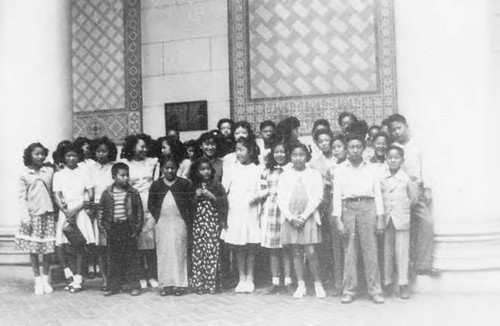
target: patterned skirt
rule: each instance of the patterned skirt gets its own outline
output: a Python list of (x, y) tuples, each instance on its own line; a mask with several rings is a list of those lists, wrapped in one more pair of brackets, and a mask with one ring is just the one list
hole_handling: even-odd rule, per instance
[(268, 197), (263, 207), (260, 223), (261, 229), (261, 246), (266, 248), (273, 249), (280, 248), (282, 247), (281, 240), (281, 231), (282, 223), (280, 215), (280, 211), (277, 204), (276, 195)]
[(49, 254), (54, 252), (55, 246), (55, 216), (53, 212), (48, 212), (44, 214), (31, 216), (30, 221), (20, 224), (18, 232), (15, 236), (16, 247), (20, 250), (26, 253), (39, 254)]
[(197, 203), (197, 208), (193, 226), (192, 270), (191, 282), (191, 286), (194, 290), (201, 291), (213, 291), (217, 289), (219, 269), (220, 243), (219, 237), (220, 235), (220, 228), (217, 211), (209, 200), (202, 200)]

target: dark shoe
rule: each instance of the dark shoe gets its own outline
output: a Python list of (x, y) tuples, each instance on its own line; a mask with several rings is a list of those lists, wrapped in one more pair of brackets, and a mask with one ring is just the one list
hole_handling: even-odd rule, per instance
[(281, 290), (281, 287), (278, 285), (274, 285), (274, 284), (269, 288), (267, 289), (266, 294), (269, 295), (273, 295), (280, 294)]
[(103, 285), (101, 288), (101, 291), (105, 292), (109, 290), (107, 287), (108, 286)]
[(177, 288), (175, 289), (173, 294), (176, 296), (182, 296), (188, 293), (187, 292), (185, 289), (179, 288)]
[(91, 271), (90, 270), (87, 274), (87, 279), (94, 279), (96, 276), (95, 272)]
[(343, 304), (348, 304), (353, 302), (354, 301), (354, 297), (351, 295), (347, 294), (343, 294), (340, 299), (340, 302)]
[(374, 294), (376, 295), (372, 295), (371, 298), (372, 301), (377, 304), (381, 304), (385, 303), (385, 300), (383, 296), (379, 294)]
[(108, 290), (104, 291), (104, 296), (109, 296), (114, 295), (119, 293), (121, 291), (118, 289), (114, 289), (112, 290)]
[(341, 291), (339, 289), (335, 288), (331, 291), (330, 296), (335, 297), (339, 297), (341, 295)]
[(400, 285), (399, 294), (401, 299), (408, 300), (410, 298), (410, 294), (409, 287), (406, 285), (402, 285), (401, 287)]
[(139, 296), (141, 293), (142, 292), (138, 289), (133, 289), (133, 291), (132, 289), (130, 293), (131, 295), (132, 296)]

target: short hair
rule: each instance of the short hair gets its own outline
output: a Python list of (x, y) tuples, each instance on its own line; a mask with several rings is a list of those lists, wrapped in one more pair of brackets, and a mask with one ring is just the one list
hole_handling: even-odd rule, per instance
[(394, 150), (398, 151), (398, 152), (404, 159), (404, 149), (402, 147), (392, 144), (393, 145), (389, 145), (386, 150), (386, 153), (389, 153), (389, 151)]
[(202, 179), (198, 171), (200, 166), (205, 163), (209, 164), (209, 165), (211, 169), (211, 180), (213, 180), (215, 174), (215, 170), (212, 165), (210, 161), (212, 160), (206, 157), (202, 157), (194, 161), (190, 168), (190, 174), (189, 172), (190, 179), (193, 183), (196, 186), (200, 185), (202, 181)]
[(67, 141), (61, 141), (58, 146), (56, 150), (57, 154), (54, 153), (58, 160), (57, 164), (58, 163), (62, 163), (65, 164), (65, 156), (68, 152), (72, 151), (76, 153), (78, 158), (78, 161), (81, 162), (84, 158), (84, 156), (83, 151), (81, 147), (81, 144), (75, 142)]
[(312, 129), (314, 132), (315, 128), (316, 128), (321, 125), (326, 127), (330, 130), (331, 128), (330, 123), (325, 119), (319, 119), (314, 121)]
[(368, 128), (368, 132), (369, 134), (372, 130), (376, 129), (379, 129), (380, 131), (381, 127), (382, 126), (377, 125), (373, 125)]
[(234, 121), (228, 118), (223, 118), (219, 120), (217, 124), (217, 129), (221, 129), (222, 124), (227, 123), (229, 123), (231, 127), (231, 131), (234, 132), (234, 125), (235, 125)]
[(221, 149), (221, 138), (223, 137), (221, 133), (217, 130), (212, 130), (201, 134), (197, 141), (196, 142), (199, 155), (197, 156), (202, 156), (203, 154), (201, 150), (199, 150), (199, 149), (204, 142), (209, 142), (207, 141), (213, 140), (216, 145), (216, 150), (215, 155), (217, 158)]
[(390, 123), (388, 118), (387, 118), (383, 120), (382, 119), (381, 126), (381, 127), (384, 126), (390, 126)]
[(407, 125), (407, 121), (405, 117), (403, 115), (399, 114), (393, 114), (387, 118), (389, 125), (389, 126), (393, 124), (392, 123), (396, 122), (400, 122), (401, 123)]
[(313, 138), (313, 139), (316, 143), (320, 135), (328, 135), (330, 138), (330, 144), (332, 144), (333, 140), (333, 136), (332, 132), (328, 129), (322, 129), (318, 130), (314, 133)]
[(234, 124), (234, 127), (233, 132), (237, 130), (235, 129), (242, 128), (243, 128), (247, 130), (248, 134), (248, 139), (250, 139), (254, 142), (256, 138), (251, 126), (249, 122), (242, 120), (244, 121), (239, 121)]
[(74, 141), (77, 146), (83, 147), (83, 146), (86, 142), (90, 147), (92, 144), (92, 140), (86, 137), (79, 137), (74, 140), (76, 141)]
[(260, 151), (258, 146), (255, 141), (255, 140), (248, 138), (241, 138), (236, 141), (236, 144), (240, 144), (242, 145), (249, 150), (250, 158), (251, 162), (256, 164), (257, 165), (259, 164), (259, 160), (258, 156)]
[(163, 141), (167, 143), (171, 150), (172, 155), (175, 155), (175, 160), (179, 163), (186, 157), (187, 153), (185, 148), (180, 140), (175, 137), (171, 136), (164, 136), (157, 139), (154, 143), (154, 147), (152, 151), (155, 157), (159, 159), (163, 156), (161, 150)]
[(129, 167), (126, 163), (122, 162), (119, 162), (112, 165), (111, 171), (112, 177), (116, 177), (116, 174), (117, 176), (119, 170), (127, 170), (125, 171), (129, 172)]
[(358, 119), (352, 112), (346, 111), (344, 111), (340, 113), (338, 117), (338, 124), (341, 125), (344, 118), (348, 116), (354, 121), (358, 121)]
[(125, 143), (122, 150), (121, 154), (121, 158), (124, 158), (130, 161), (135, 156), (135, 152), (134, 151), (135, 147), (139, 141), (139, 140), (143, 140), (146, 144), (148, 148), (148, 154), (146, 155), (150, 156), (151, 152), (152, 139), (149, 135), (145, 134), (133, 134), (135, 135), (130, 135), (125, 137)]
[(277, 146), (283, 146), (285, 150), (285, 154), (288, 160), (289, 156), (289, 152), (288, 143), (282, 140), (278, 142), (273, 144), (268, 154), (265, 159), (266, 164), (266, 168), (270, 170), (274, 169), (277, 164), (278, 164), (274, 158), (274, 153)]
[(376, 134), (373, 138), (373, 142), (375, 142), (378, 138), (382, 137), (386, 139), (387, 144), (390, 144), (391, 142), (391, 140), (389, 136), (385, 133), (380, 132)]
[(273, 127), (273, 129), (276, 129), (276, 125), (273, 121), (269, 120), (264, 120), (266, 121), (261, 122), (259, 128), (260, 132), (261, 131), (266, 127)]
[(34, 142), (36, 143), (31, 143), (28, 147), (24, 149), (23, 155), (23, 159), (24, 165), (28, 167), (32, 165), (33, 163), (32, 156), (32, 152), (33, 152), (35, 148), (41, 148), (45, 156), (47, 156), (49, 151), (46, 147), (45, 147), (39, 142)]
[(354, 139), (357, 139), (362, 141), (363, 142), (363, 146), (365, 146), (365, 141), (368, 128), (368, 127), (367, 123), (363, 120), (355, 120), (349, 127), (348, 131), (348, 135), (346, 137), (346, 142), (348, 142)]
[(180, 165), (180, 163), (179, 158), (174, 155), (171, 153), (161, 157), (160, 158), (159, 160), (160, 168), (163, 168), (165, 164), (169, 162), (173, 162), (176, 166), (178, 169)]
[(336, 141), (341, 141), (344, 145), (345, 146), (347, 142), (346, 138), (344, 134), (340, 132), (338, 132), (334, 134), (333, 133), (332, 144)]
[(92, 150), (92, 156), (95, 160), (97, 148), (102, 145), (106, 146), (108, 150), (108, 160), (112, 162), (116, 160), (117, 156), (117, 147), (114, 142), (113, 142), (107, 137), (102, 137), (94, 140), (92, 143), (91, 152)]
[(197, 141), (193, 139), (190, 139), (183, 144), (186, 155), (188, 155), (187, 152), (188, 148), (192, 147), (194, 150), (194, 157), (198, 157), (199, 155), (200, 149)]
[(300, 120), (299, 120), (295, 117), (291, 116), (284, 119), (279, 122), (277, 126), (277, 135), (279, 139), (283, 139), (288, 142), (293, 131), (293, 130), (300, 127)]
[(291, 155), (294, 150), (298, 148), (302, 148), (306, 153), (306, 162), (308, 162), (311, 160), (312, 156), (311, 152), (310, 152), (308, 147), (304, 144), (299, 141), (297, 141), (292, 143), (291, 142), (289, 149), (289, 161), (291, 161)]

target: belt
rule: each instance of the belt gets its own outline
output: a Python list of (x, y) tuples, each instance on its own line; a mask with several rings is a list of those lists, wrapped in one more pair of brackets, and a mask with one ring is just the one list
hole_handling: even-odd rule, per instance
[(371, 200), (375, 199), (373, 197), (365, 196), (361, 196), (357, 197), (351, 197), (343, 199), (343, 201), (350, 202), (358, 202)]

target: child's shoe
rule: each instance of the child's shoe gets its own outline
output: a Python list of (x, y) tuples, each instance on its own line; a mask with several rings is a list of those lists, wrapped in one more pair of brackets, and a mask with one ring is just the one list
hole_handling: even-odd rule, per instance
[(316, 298), (326, 298), (326, 294), (323, 287), (321, 283), (315, 283), (315, 288)]
[(253, 293), (255, 289), (255, 288), (253, 280), (247, 280), (245, 285), (245, 289), (244, 292), (247, 293)]
[(299, 285), (293, 295), (293, 298), (300, 299), (302, 299), (306, 294), (306, 290), (305, 286), (303, 286)]
[(236, 287), (234, 291), (237, 293), (244, 293), (246, 288), (246, 282), (243, 280), (241, 280)]
[(146, 289), (147, 287), (147, 281), (142, 279), (140, 281), (140, 285), (141, 289)]
[(43, 283), (42, 284), (42, 279), (39, 275), (38, 277), (35, 277), (35, 281), (34, 290), (35, 295), (40, 295), (44, 294)]
[(47, 294), (52, 293), (53, 291), (53, 289), (49, 283), (48, 276), (49, 275), (42, 275), (42, 280), (43, 292)]
[(75, 275), (74, 278), (74, 282), (70, 284), (70, 288), (69, 292), (72, 293), (76, 293), (82, 291), (82, 276), (80, 275)]
[(68, 268), (64, 268), (64, 273), (66, 280), (66, 285), (64, 289), (65, 291), (69, 291), (71, 287), (71, 285), (74, 281), (74, 276), (70, 269)]
[(150, 283), (151, 288), (158, 288), (158, 284), (157, 280), (152, 278), (152, 279), (149, 280), (149, 285)]
[(400, 285), (399, 294), (401, 299), (408, 300), (410, 298), (410, 294), (409, 287), (406, 285), (402, 285), (401, 287)]

